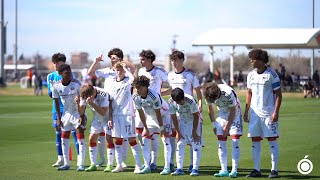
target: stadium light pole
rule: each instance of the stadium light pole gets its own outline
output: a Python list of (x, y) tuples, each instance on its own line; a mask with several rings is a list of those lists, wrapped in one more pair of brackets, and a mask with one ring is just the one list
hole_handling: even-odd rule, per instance
[(14, 71), (14, 78), (17, 79), (18, 77), (17, 65), (18, 53), (18, 38), (17, 34), (18, 28), (18, 0), (16, 0), (15, 5), (15, 38), (14, 53), (15, 54), (14, 57), (15, 68)]
[[(312, 48), (311, 53), (312, 53), (310, 62), (311, 72), (311, 77), (313, 76), (314, 70), (314, 57), (315, 53), (314, 52), (314, 48)], [(314, 18), (315, 10), (315, 1), (313, 0), (312, 3), (312, 28), (316, 27), (315, 26), (315, 16)]]
[(7, 85), (5, 85), (4, 68), (4, 58), (5, 42), (4, 20), (4, 0), (0, 0), (0, 17), (1, 15), (0, 24), (0, 56), (0, 87), (4, 87)]

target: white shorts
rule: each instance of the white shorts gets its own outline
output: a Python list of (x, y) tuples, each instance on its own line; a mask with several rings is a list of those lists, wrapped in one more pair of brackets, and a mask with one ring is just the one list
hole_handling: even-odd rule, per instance
[[(233, 121), (230, 126), (229, 131), (229, 135), (242, 135), (242, 122), (240, 114), (238, 115), (236, 115)], [(227, 121), (227, 120), (221, 117), (217, 117), (215, 122), (216, 130), (217, 135), (223, 135), (223, 127), (226, 125)]]
[[(169, 138), (172, 133), (172, 128), (171, 117), (169, 116), (162, 116), (164, 131), (165, 129), (166, 135), (167, 133)], [(155, 120), (147, 119), (147, 123), (149, 132), (149, 135), (158, 134), (160, 134), (160, 130), (159, 125), (157, 126), (148, 124), (148, 122), (153, 121)]]
[(61, 119), (63, 127), (62, 126), (61, 131), (69, 131), (77, 129), (80, 125), (80, 116), (81, 115), (77, 114), (74, 115), (67, 112), (65, 112), (64, 114), (63, 112)]
[(107, 125), (107, 121), (100, 121), (96, 119), (93, 119), (91, 122), (89, 133), (92, 134), (99, 134), (103, 132), (105, 133), (105, 130)]
[(201, 147), (203, 145), (202, 134), (202, 124), (199, 119), (197, 130), (196, 133), (197, 131), (198, 136), (200, 136), (200, 141), (196, 142), (193, 140), (192, 136), (193, 122), (190, 122), (186, 124), (182, 123), (180, 123), (182, 121), (179, 121), (179, 127), (180, 132), (184, 138), (179, 141), (183, 141), (184, 144), (191, 144), (191, 146), (197, 146)]
[(260, 117), (252, 110), (250, 110), (249, 114), (248, 133), (248, 137), (260, 137), (264, 138), (269, 137), (278, 137), (279, 133), (278, 124), (278, 122), (272, 122), (271, 117), (271, 116), (266, 117), (264, 118)]
[(117, 138), (124, 138), (135, 137), (135, 125), (134, 116), (120, 115), (113, 115), (113, 122), (112, 133), (112, 137)]
[(135, 127), (138, 128), (144, 128), (143, 124), (140, 118), (138, 110), (136, 110), (135, 113)]
[[(112, 136), (110, 135), (112, 135), (112, 131), (110, 127), (109, 128), (108, 124), (105, 124), (107, 125), (103, 127), (105, 134)], [(106, 114), (105, 119), (106, 119), (106, 123), (107, 123), (109, 119), (109, 109), (107, 112), (108, 114)]]

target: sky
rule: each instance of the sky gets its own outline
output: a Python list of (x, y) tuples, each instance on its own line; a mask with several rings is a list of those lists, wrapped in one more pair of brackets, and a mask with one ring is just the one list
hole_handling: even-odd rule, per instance
[[(177, 41), (176, 48), (187, 53), (193, 53), (197, 52), (208, 54), (210, 49), (203, 47), (192, 47), (192, 41), (199, 35), (213, 28), (312, 28), (312, 0), (119, 0), (115, 1), (107, 0), (18, 0), (18, 54), (22, 53), (26, 56), (31, 56), (38, 53), (48, 57), (57, 52), (65, 53), (69, 57), (72, 52), (88, 52), (91, 59), (102, 53), (107, 53), (112, 47), (118, 47), (132, 57), (137, 57), (141, 49), (150, 49), (156, 53), (157, 57), (163, 57), (171, 52), (173, 36), (177, 35)], [(15, 0), (4, 0), (4, 12), (7, 25), (7, 54), (13, 54), (15, 39)], [(315, 0), (315, 27), (320, 27), (320, 0)], [(222, 57), (228, 54), (228, 48), (214, 47), (218, 57)], [(237, 47), (235, 51), (239, 53), (247, 50), (243, 47)], [(274, 50), (273, 53), (284, 52)]]

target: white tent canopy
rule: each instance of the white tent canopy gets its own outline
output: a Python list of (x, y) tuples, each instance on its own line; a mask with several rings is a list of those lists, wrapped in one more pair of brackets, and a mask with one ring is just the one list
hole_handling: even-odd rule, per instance
[[(212, 57), (210, 63), (210, 68), (213, 72), (213, 46), (231, 46), (230, 67), (230, 80), (233, 81), (233, 58), (234, 50), (235, 46), (245, 46), (249, 49), (253, 48), (276, 49), (311, 49), (320, 48), (320, 28), (311, 28), (305, 29), (301, 28), (297, 29), (289, 28), (271, 29), (263, 29), (241, 28), (219, 28), (210, 30), (196, 37), (192, 44), (194, 46), (208, 46), (212, 51)], [(313, 72), (313, 56), (311, 61), (311, 72)]]

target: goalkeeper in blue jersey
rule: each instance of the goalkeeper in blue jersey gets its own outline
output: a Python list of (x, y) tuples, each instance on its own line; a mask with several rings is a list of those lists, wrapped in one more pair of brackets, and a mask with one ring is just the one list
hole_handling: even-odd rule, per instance
[[(52, 56), (52, 61), (55, 71), (54, 71), (49, 74), (48, 73), (47, 80), (48, 94), (52, 99), (52, 85), (56, 82), (60, 81), (62, 77), (58, 74), (57, 70), (61, 64), (65, 64), (66, 60), (66, 56), (65, 55), (60, 53), (57, 53)], [(58, 156), (58, 160), (51, 166), (56, 167), (58, 167), (64, 164), (62, 149), (61, 140), (61, 130), (57, 131), (56, 129), (56, 148)], [(54, 101), (52, 101), (52, 124), (53, 128), (56, 128), (56, 121), (57, 119)], [(72, 135), (74, 139), (74, 143), (77, 151), (78, 156), (79, 154), (79, 146), (76, 137), (76, 133), (75, 131), (71, 131)], [(64, 113), (63, 112), (63, 106), (59, 97), (60, 110), (60, 114)]]

